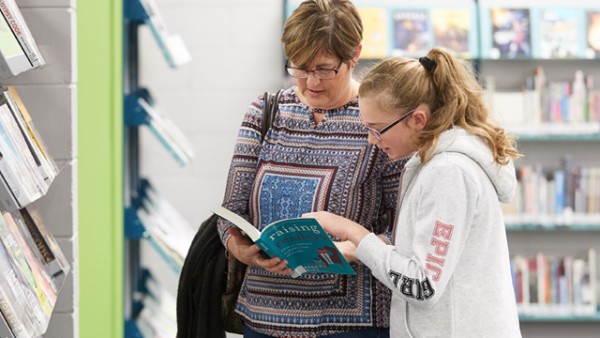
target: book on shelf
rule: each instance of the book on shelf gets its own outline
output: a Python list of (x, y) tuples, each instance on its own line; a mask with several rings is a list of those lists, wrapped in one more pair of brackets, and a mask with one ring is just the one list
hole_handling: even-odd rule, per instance
[(494, 7), (490, 9), (489, 17), (490, 16), (491, 35), (487, 37), (483, 37), (484, 39), (489, 38), (491, 41), (491, 47), (488, 55), (492, 58), (506, 58), (510, 59), (521, 58), (528, 58), (532, 57), (531, 27), (530, 8), (525, 8)]
[(24, 306), (32, 321), (38, 335), (45, 331), (49, 322), (50, 316), (56, 300), (56, 296), (46, 284), (39, 268), (27, 248), (22, 238), (14, 228), (8, 224), (6, 217), (0, 217), (0, 238), (8, 253), (8, 257), (12, 265), (17, 281), (14, 285), (22, 290), (23, 296), (20, 303)]
[(586, 11), (586, 32), (585, 36), (586, 46), (585, 56), (588, 58), (600, 58), (600, 9), (592, 10), (591, 9)]
[(445, 6), (433, 7), (430, 11), (433, 35), (433, 45), (437, 47), (442, 47), (453, 52), (455, 56), (462, 58), (474, 58), (479, 56), (477, 20), (474, 2), (468, 1), (461, 1), (459, 2), (452, 2), (453, 5), (445, 4)]
[(243, 218), (224, 207), (219, 206), (212, 209), (212, 212), (229, 221), (236, 226), (264, 251), (270, 257), (277, 257), (288, 261), (288, 267), (292, 269), (291, 276), (298, 277), (305, 273), (355, 274), (355, 272), (347, 261), (339, 251), (329, 236), (315, 218), (295, 218), (280, 220), (272, 223), (259, 230)]
[(27, 207), (19, 210), (19, 212), (12, 212), (13, 216), (17, 221), (21, 227), (22, 231), (29, 234), (32, 242), (37, 250), (39, 258), (46, 270), (53, 279), (56, 285), (55, 288), (58, 291), (64, 280), (65, 275), (70, 271), (70, 266), (67, 259), (52, 233), (49, 232), (37, 208), (33, 205), (28, 205)]
[(545, 59), (555, 59), (576, 58), (582, 56), (581, 39), (582, 33), (579, 28), (581, 20), (580, 15), (582, 13), (581, 9), (562, 7), (549, 7), (545, 8), (541, 8), (536, 11), (536, 18), (533, 29), (540, 34), (539, 39), (535, 39), (539, 44), (539, 57)]
[(424, 8), (420, 9), (397, 8), (392, 10), (393, 42), (391, 55), (397, 56), (419, 57), (425, 55), (431, 49), (433, 42), (432, 43), (431, 25), (428, 14), (428, 10)]
[(8, 25), (8, 23), (0, 16), (0, 77), (5, 78), (12, 77), (32, 68), (32, 67), (27, 56), (23, 51), (16, 37)]
[(152, 186), (148, 184), (142, 193), (141, 207), (137, 211), (138, 217), (145, 228), (149, 233), (152, 244), (156, 246), (176, 270), (181, 270), (184, 261), (195, 234), (195, 230), (167, 200), (161, 196)]
[(148, 118), (148, 127), (153, 134), (177, 161), (181, 165), (186, 165), (194, 156), (193, 147), (182, 131), (172, 121), (162, 114), (162, 113), (157, 106), (151, 104), (143, 98), (138, 98), (138, 103), (146, 113)]
[(361, 57), (367, 59), (382, 59), (388, 56), (389, 26), (389, 20), (387, 9), (374, 7), (359, 7), (358, 11), (361, 17), (363, 24), (363, 39), (362, 44)]
[(20, 47), (28, 59), (31, 68), (35, 68), (43, 65), (45, 62), (33, 37), (27, 25), (15, 0), (0, 0), (0, 10), (2, 13), (3, 18), (10, 28), (13, 34), (19, 43)]
[(27, 142), (29, 148), (36, 159), (36, 163), (46, 182), (50, 184), (59, 172), (56, 162), (49, 152), (46, 144), (36, 127), (30, 114), (26, 106), (14, 86), (8, 86), (8, 93), (5, 93), (12, 107), (12, 111)]
[(0, 95), (0, 148), (2, 151), (2, 157), (0, 157), (0, 174), (1, 178), (0, 187), (0, 206), (2, 210), (9, 211), (19, 209), (34, 201), (43, 195), (44, 191), (44, 186), (40, 187), (40, 181), (44, 184), (37, 171), (30, 166), (30, 158), (27, 158), (29, 151), (18, 131), (18, 127), (15, 122), (9, 105), (6, 100), (5, 96)]
[(12, 333), (17, 338), (23, 338), (34, 337), (40, 331), (41, 327), (35, 327), (31, 317), (33, 313), (28, 311), (25, 302), (25, 294), (20, 283), (20, 279), (16, 276), (16, 272), (10, 260), (9, 255), (3, 243), (0, 242), (0, 273), (3, 278), (0, 278), (0, 310)]
[(144, 295), (143, 302), (143, 308), (136, 320), (139, 329), (143, 332), (145, 337), (175, 337), (177, 334), (177, 324), (175, 316), (176, 310), (176, 298), (167, 289), (152, 278), (147, 278), (145, 286), (149, 293)]
[(174, 34), (169, 32), (154, 0), (139, 0), (147, 15), (146, 23), (149, 27), (158, 45), (170, 66), (174, 68), (184, 64), (191, 60), (191, 56), (182, 38), (179, 34)]

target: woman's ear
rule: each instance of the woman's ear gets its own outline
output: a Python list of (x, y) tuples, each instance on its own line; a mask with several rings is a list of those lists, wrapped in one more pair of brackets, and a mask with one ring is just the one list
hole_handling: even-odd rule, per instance
[(362, 48), (362, 44), (359, 44), (357, 47), (356, 51), (352, 59), (353, 64), (355, 65), (357, 63), (361, 53)]

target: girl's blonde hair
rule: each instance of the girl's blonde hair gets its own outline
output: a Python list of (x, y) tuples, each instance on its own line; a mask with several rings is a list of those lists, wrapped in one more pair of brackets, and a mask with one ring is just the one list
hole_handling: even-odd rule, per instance
[(359, 97), (375, 97), (383, 111), (400, 115), (423, 104), (428, 104), (432, 113), (424, 129), (418, 135), (415, 140), (423, 164), (431, 159), (440, 134), (454, 126), (460, 126), (471, 133), (479, 136), (487, 143), (491, 150), (496, 164), (507, 164), (510, 159), (520, 157), (514, 139), (506, 134), (504, 129), (489, 120), (489, 110), (483, 99), (483, 90), (477, 81), (472, 68), (468, 62), (455, 58), (443, 49), (433, 48), (426, 57), (419, 60), (406, 58), (392, 58), (383, 61), (370, 70), (364, 77), (359, 89)]
[(286, 57), (298, 67), (302, 68), (307, 66), (318, 54), (323, 52), (327, 54), (338, 58), (342, 61), (351, 60), (354, 56), (362, 40), (363, 25), (356, 7), (348, 0), (308, 0), (301, 3), (288, 19), (285, 24), (283, 34), (281, 39)]

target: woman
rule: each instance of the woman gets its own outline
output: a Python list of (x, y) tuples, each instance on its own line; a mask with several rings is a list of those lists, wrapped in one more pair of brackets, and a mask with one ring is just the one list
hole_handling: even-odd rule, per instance
[[(379, 149), (368, 144), (367, 131), (360, 121), (357, 102), (358, 84), (351, 75), (361, 52), (362, 24), (355, 6), (348, 0), (313, 0), (302, 2), (285, 23), (282, 41), (287, 60), (286, 71), (296, 79), (296, 85), (284, 91), (279, 103), (279, 111), (264, 141), (260, 140), (263, 101), (252, 104), (244, 117), (230, 168), (223, 206), (246, 218), (258, 228), (280, 219), (299, 217), (305, 212), (327, 210), (356, 221), (380, 236), (380, 240), (389, 242), (390, 230), (394, 215), (401, 161), (391, 162)], [(230, 224), (223, 220), (220, 226), (223, 243), (231, 254), (249, 266), (238, 300), (237, 311), (245, 323), (244, 337), (389, 337), (390, 292), (372, 276), (370, 270), (353, 258), (355, 247), (348, 241), (335, 243), (352, 265), (357, 276), (310, 274), (294, 279), (287, 275), (290, 271), (280, 258), (268, 259)]]
[(498, 127), (488, 121), (488, 111), (482, 97), (482, 92), (468, 64), (453, 57), (443, 50), (434, 48), (424, 57), (418, 60), (403, 58), (385, 60), (370, 71), (362, 81), (359, 92), (361, 116), (369, 131), (369, 142), (376, 145), (394, 159), (414, 154), (406, 164), (400, 185), (399, 208), (393, 245), (384, 245), (366, 229), (355, 222), (328, 212), (307, 213), (305, 217), (316, 217), (327, 232), (343, 240), (348, 240), (357, 245), (356, 257), (373, 270), (375, 276), (392, 290), (391, 337), (521, 337), (514, 294), (512, 286), (507, 241), (500, 203), (509, 201), (516, 189), (516, 177), (512, 159), (519, 157), (513, 141)]

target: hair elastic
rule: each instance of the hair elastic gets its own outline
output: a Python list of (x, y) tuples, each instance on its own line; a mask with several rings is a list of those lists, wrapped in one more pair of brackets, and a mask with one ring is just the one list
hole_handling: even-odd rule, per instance
[(431, 72), (436, 65), (436, 62), (432, 60), (426, 56), (422, 57), (421, 56), (418, 60), (425, 69)]

